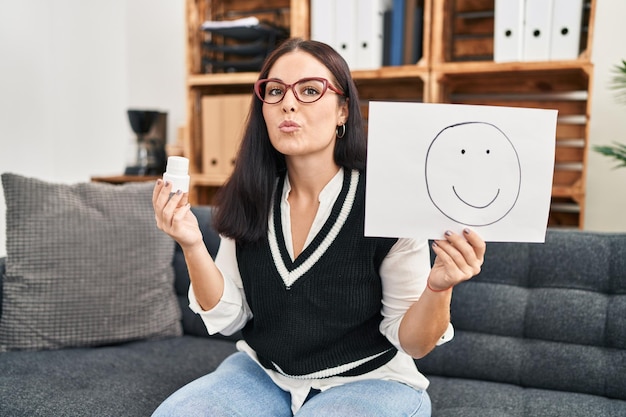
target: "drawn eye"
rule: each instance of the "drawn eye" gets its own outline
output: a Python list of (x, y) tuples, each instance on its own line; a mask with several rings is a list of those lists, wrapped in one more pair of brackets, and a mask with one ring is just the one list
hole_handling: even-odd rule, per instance
[(486, 151), (486, 154), (490, 154), (490, 150), (488, 148)]
[(466, 153), (465, 149), (462, 149), (461, 152), (461, 154), (465, 154)]

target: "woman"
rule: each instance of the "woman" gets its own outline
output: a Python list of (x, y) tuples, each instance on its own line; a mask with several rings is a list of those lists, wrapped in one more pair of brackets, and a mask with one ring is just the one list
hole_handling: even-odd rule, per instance
[(452, 287), (480, 272), (486, 245), (477, 234), (467, 230), (461, 235), (448, 232), (432, 245), (437, 257), (431, 269), (427, 241), (363, 237), (366, 145), (358, 95), (347, 64), (336, 51), (322, 43), (291, 38), (269, 55), (255, 85), (255, 96), (234, 172), (221, 190), (216, 204), (215, 227), (223, 238), (216, 260), (212, 261), (185, 196), (178, 193), (170, 198), (171, 186), (160, 181), (155, 186), (153, 201), (158, 227), (174, 238), (182, 247), (191, 276), (190, 307), (202, 317), (210, 333), (231, 334), (241, 329), (244, 340), (238, 343), (239, 352), (226, 359), (217, 370), (185, 386), (171, 396), (156, 410), (155, 415), (266, 416), (430, 416), (427, 379), (418, 372), (412, 359), (423, 357), (441, 341), (452, 337), (449, 313)]

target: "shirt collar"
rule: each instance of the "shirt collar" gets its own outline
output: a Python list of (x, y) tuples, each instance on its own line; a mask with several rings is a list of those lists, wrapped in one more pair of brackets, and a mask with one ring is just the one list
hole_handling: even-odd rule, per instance
[[(344, 176), (344, 171), (341, 167), (333, 178), (327, 183), (320, 193), (318, 199), (321, 204), (332, 204), (336, 199), (340, 192), (342, 188)], [(287, 173), (285, 180), (284, 186), (282, 192), (282, 201), (287, 202), (291, 188), (289, 180), (289, 176)]]

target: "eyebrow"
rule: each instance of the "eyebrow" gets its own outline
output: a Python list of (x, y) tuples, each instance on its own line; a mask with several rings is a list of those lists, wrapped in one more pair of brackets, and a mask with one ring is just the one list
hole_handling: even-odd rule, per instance
[[(301, 77), (294, 81), (294, 83), (300, 81), (304, 79), (319, 78), (324, 78), (326, 77), (316, 76), (303, 76), (305, 77)], [(269, 76), (265, 79), (272, 80), (277, 80), (282, 82), (286, 84), (290, 84), (286, 82), (281, 78), (279, 77), (269, 77)], [(328, 79), (329, 84), (331, 83), (330, 79)]]

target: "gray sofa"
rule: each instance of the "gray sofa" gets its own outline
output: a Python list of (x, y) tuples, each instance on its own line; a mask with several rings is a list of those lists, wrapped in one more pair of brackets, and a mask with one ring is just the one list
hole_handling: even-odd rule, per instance
[[(483, 271), (477, 278), (454, 289), (452, 315), (456, 331), (453, 341), (436, 349), (417, 364), (431, 381), (430, 391), (434, 416), (626, 416), (626, 235), (549, 230), (545, 244), (490, 243)], [(186, 293), (189, 281), (181, 251), (177, 247), (173, 261), (176, 277), (176, 290), (181, 305), (184, 335), (177, 337), (144, 340), (107, 346), (35, 351), (15, 351), (0, 353), (0, 416), (148, 416), (164, 398), (184, 384), (212, 370), (235, 349), (233, 338), (209, 337), (200, 320), (187, 307)], [(199, 219), (209, 251), (215, 253), (220, 243), (210, 228), (210, 208), (193, 207)], [(0, 262), (0, 271), (4, 276), (4, 262)]]
[(451, 315), (456, 331), (455, 338), (449, 343), (437, 348), (417, 364), (431, 381), (429, 391), (434, 403), (434, 415), (443, 417), (456, 416), (472, 417), (507, 416), (626, 416), (626, 234), (606, 234), (567, 230), (549, 230), (544, 244), (489, 243), (483, 271), (478, 276), (454, 288)]

